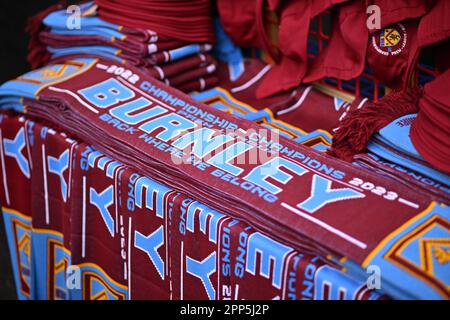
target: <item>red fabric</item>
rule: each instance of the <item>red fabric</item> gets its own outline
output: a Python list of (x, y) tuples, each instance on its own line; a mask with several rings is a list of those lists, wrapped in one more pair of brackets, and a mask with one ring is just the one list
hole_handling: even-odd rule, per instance
[(291, 109), (285, 108), (284, 111), (292, 110), (288, 112), (283, 112), (283, 108), (282, 110), (277, 110), (276, 119), (281, 120), (309, 132), (319, 129), (332, 133), (335, 128), (339, 125), (340, 120), (344, 119), (347, 114), (352, 110), (357, 108), (362, 101), (359, 97), (352, 103), (347, 103), (343, 101), (341, 104), (337, 104), (336, 98), (321, 92), (313, 87), (311, 87), (304, 95), (301, 103), (293, 104), (297, 107)]
[(360, 75), (364, 68), (368, 34), (366, 23), (367, 15), (364, 1), (359, 0), (345, 3), (333, 8), (332, 13), (333, 18), (331, 39), (327, 47), (325, 47), (315, 60), (304, 78), (304, 82), (312, 82), (327, 77), (331, 77), (346, 80), (354, 78)]
[(329, 150), (328, 154), (347, 161), (352, 161), (354, 155), (365, 151), (367, 145), (373, 134), (396, 119), (404, 115), (418, 112), (417, 101), (422, 92), (417, 88), (410, 90), (405, 90), (393, 91), (384, 97), (378, 102), (370, 102), (365, 107), (358, 109), (354, 109), (348, 116), (344, 118), (333, 138), (332, 148)]
[(258, 98), (263, 98), (292, 88), (300, 84), (307, 70), (307, 40), (311, 15), (311, 10), (310, 1), (289, 1), (281, 8), (279, 30), (278, 36), (279, 40), (279, 48), (281, 53), (280, 62), (273, 67), (263, 79), (256, 93)]
[(261, 35), (258, 31), (256, 22), (258, 13), (256, 0), (243, 1), (229, 0), (218, 0), (217, 5), (223, 28), (230, 37), (237, 45), (247, 47), (261, 47), (262, 43), (260, 39)]
[(438, 0), (434, 6), (427, 15), (422, 18), (419, 26), (418, 33), (418, 39), (420, 46), (427, 46), (441, 41), (450, 37), (450, 21), (449, 17), (450, 13), (450, 1), (446, 0)]
[(241, 46), (262, 48), (274, 57), (277, 62), (262, 80), (256, 92), (257, 98), (266, 98), (270, 96), (293, 88), (301, 83), (307, 71), (307, 42), (310, 22), (313, 17), (339, 3), (345, 2), (345, 0), (329, 0), (313, 1), (309, 0), (299, 1), (268, 1), (270, 9), (277, 12), (279, 16), (279, 23), (278, 38), (279, 52), (275, 53), (271, 52), (271, 47), (268, 43), (267, 35), (262, 24), (263, 18), (262, 1), (256, 1), (219, 0), (218, 5), (221, 21), (225, 30), (235, 43)]
[[(308, 198), (317, 173), (308, 169), (305, 174), (292, 174), (292, 179), (279, 186), (283, 189), (276, 194), (274, 202), (262, 201), (259, 195), (245, 190), (239, 186), (246, 175), (257, 167), (267, 163), (267, 158), (258, 157), (257, 163), (238, 162), (243, 171), (231, 183), (213, 174), (217, 166), (207, 167), (203, 170), (189, 162), (175, 162), (171, 152), (161, 152), (161, 144), (156, 145), (143, 136), (144, 120), (132, 126), (135, 133), (125, 132), (103, 120), (113, 106), (98, 108), (90, 104), (91, 110), (67, 92), (75, 94), (79, 91), (110, 79), (122, 79), (118, 76), (107, 72), (111, 62), (105, 59), (100, 59), (94, 63), (108, 66), (105, 70), (94, 66), (66, 80), (56, 83), (39, 91), (36, 100), (26, 99), (27, 113), (63, 125), (66, 130), (89, 143), (95, 143), (99, 150), (125, 164), (133, 166), (149, 177), (196, 198), (201, 198), (204, 204), (219, 211), (227, 203), (227, 213), (245, 221), (298, 249), (319, 254), (331, 254), (339, 257), (344, 256), (360, 264), (374, 248), (388, 235), (427, 207), (430, 202), (429, 197), (389, 182), (389, 188), (405, 199), (413, 200), (417, 207), (411, 208), (399, 202), (386, 200), (368, 190), (359, 190), (365, 196), (328, 203), (314, 211), (314, 217), (352, 236), (365, 244), (364, 249), (297, 215), (280, 204), (285, 203), (294, 206)], [(208, 123), (214, 131), (218, 131), (231, 124), (237, 134), (239, 127), (245, 132), (261, 129), (256, 124), (207, 107), (173, 89), (145, 75), (137, 69), (130, 67), (131, 72), (139, 76), (133, 86), (127, 86), (133, 93), (132, 101), (147, 96), (157, 100), (160, 106), (171, 104), (171, 109), (159, 117), (187, 112), (193, 108), (198, 110), (200, 115), (212, 117)], [(314, 151), (269, 131), (266, 142), (276, 138), (286, 151), (278, 156), (286, 161), (294, 161), (292, 157), (298, 157), (296, 161), (305, 163), (305, 168), (323, 166), (324, 170), (344, 174), (348, 181), (356, 177), (380, 185), (388, 184), (385, 180)], [(155, 128), (145, 133), (156, 143), (161, 131)], [(336, 179), (332, 183), (333, 189), (344, 188), (345, 184)], [(140, 114), (155, 107), (153, 103), (139, 110)], [(361, 228), (360, 220), (375, 227), (369, 229)], [(187, 135), (196, 130), (195, 126), (181, 132)], [(178, 136), (166, 140), (168, 146)], [(187, 152), (182, 159), (191, 158), (191, 153)], [(240, 141), (238, 135), (231, 143)], [(132, 88), (140, 88), (147, 91), (144, 96), (143, 91)], [(336, 211), (346, 214), (336, 216)], [(394, 212), (396, 219), (390, 219)]]
[(212, 0), (204, 0), (182, 1), (179, 0), (167, 1), (148, 0), (144, 1), (130, 0), (97, 0), (95, 1), (99, 8), (98, 12), (99, 17), (109, 22), (133, 28), (148, 29), (155, 31), (164, 36), (179, 40), (190, 42), (214, 42), (214, 30), (212, 20)]
[(160, 80), (173, 78), (177, 75), (189, 70), (195, 69), (201, 66), (208, 64), (215, 64), (217, 63), (213, 57), (207, 54), (198, 53), (200, 54), (190, 56), (167, 64), (156, 66), (151, 66), (146, 69), (150, 75)]
[[(78, 140), (67, 139), (66, 134), (46, 127), (40, 122), (33, 122), (16, 114), (8, 116), (2, 110), (0, 128), (2, 139), (13, 140), (21, 130), (27, 139), (23, 154), (30, 166), (31, 178), (27, 178), (18, 167), (15, 158), (6, 155), (1, 163), (0, 178), (0, 200), (4, 208), (1, 218), (5, 218), (6, 226), (13, 224), (14, 230), (25, 231), (12, 239), (11, 255), (32, 243), (35, 249), (16, 257), (21, 267), (13, 273), (19, 279), (17, 291), (27, 298), (34, 299), (163, 299), (271, 299), (275, 297), (283, 299), (329, 299), (334, 297), (333, 292), (320, 289), (326, 285), (345, 287), (348, 292), (341, 298), (352, 299), (387, 299), (385, 295), (379, 296), (376, 290), (368, 290), (363, 281), (355, 281), (332, 266), (323, 258), (292, 250), (282, 258), (271, 259), (273, 265), (282, 263), (283, 269), (275, 269), (267, 276), (262, 268), (254, 272), (245, 268), (246, 258), (242, 259), (243, 253), (250, 257), (254, 252), (246, 248), (256, 244), (261, 257), (269, 257), (278, 242), (258, 232), (248, 224), (212, 210), (182, 194), (148, 180), (133, 168), (121, 165)], [(202, 279), (186, 271), (186, 260), (202, 261), (213, 253), (222, 262), (207, 276), (216, 295), (211, 296)], [(154, 250), (164, 264), (163, 270), (157, 268), (154, 257), (150, 257), (143, 247), (136, 245), (135, 237), (144, 238), (163, 230), (162, 244)], [(91, 194), (100, 194), (112, 187), (111, 203), (105, 209), (113, 221), (109, 229), (98, 206), (94, 205)], [(68, 294), (69, 264), (80, 266), (81, 289), (78, 295)], [(68, 166), (60, 176), (46, 169), (49, 157), (59, 159), (64, 152), (68, 152)], [(137, 197), (143, 198), (155, 194), (156, 207), (145, 203), (139, 206)], [(70, 263), (62, 265), (60, 253), (66, 250)], [(64, 198), (61, 191), (62, 181), (67, 183), (68, 188)], [(150, 181), (148, 188), (137, 189), (141, 181)], [(278, 276), (282, 279), (280, 286), (273, 285), (273, 279)], [(42, 273), (32, 267), (43, 264), (46, 268)], [(192, 228), (186, 228), (186, 215), (192, 222)], [(8, 219), (6, 211), (13, 212), (13, 219)], [(61, 235), (60, 242), (53, 235)], [(29, 269), (38, 271), (30, 274)], [(243, 238), (248, 245), (243, 246)], [(31, 281), (22, 281), (29, 277)]]
[[(381, 16), (380, 19), (381, 28), (384, 28), (395, 23), (397, 23), (407, 19), (420, 17), (424, 15), (427, 11), (434, 0), (372, 0), (366, 0), (366, 5), (377, 5), (380, 9)], [(374, 34), (379, 31), (375, 29), (369, 31)]]
[(425, 85), (423, 97), (419, 101), (420, 110), (416, 119), (413, 123), (411, 129), (410, 136), (415, 147), (425, 160), (438, 169), (450, 174), (450, 143), (449, 139), (450, 135), (450, 92), (449, 88), (450, 78), (450, 70), (447, 71), (434, 80)]
[(37, 14), (27, 19), (26, 32), (28, 32), (30, 39), (28, 45), (28, 51), (27, 60), (30, 64), (32, 69), (39, 67), (49, 61), (50, 55), (47, 51), (45, 46), (42, 43), (40, 39), (40, 33), (47, 28), (42, 24), (42, 20), (50, 13), (64, 8), (66, 4), (66, 1), (62, 0), (61, 1), (41, 11)]
[(395, 24), (378, 31), (369, 37), (369, 43), (367, 49), (367, 62), (376, 78), (385, 85), (393, 89), (398, 89), (402, 87), (407, 83), (408, 71), (411, 66), (415, 65), (418, 50), (417, 31), (419, 20), (415, 19)]
[[(263, 12), (264, 0), (249, 0), (245, 1), (233, 0), (218, 0), (217, 5), (222, 25), (225, 31), (236, 44), (243, 47), (247, 47), (264, 48), (275, 60), (278, 54), (274, 53), (264, 26), (264, 14)], [(274, 2), (270, 3), (272, 9), (279, 5), (278, 2)]]

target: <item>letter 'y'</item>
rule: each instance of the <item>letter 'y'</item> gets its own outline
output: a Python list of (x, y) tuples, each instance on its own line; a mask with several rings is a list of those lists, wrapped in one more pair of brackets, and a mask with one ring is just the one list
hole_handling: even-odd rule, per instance
[(325, 178), (315, 174), (313, 177), (313, 179), (310, 197), (301, 203), (296, 206), (310, 213), (313, 213), (321, 208), (327, 204), (334, 202), (353, 199), (366, 197), (364, 194), (354, 190), (350, 188), (331, 189), (331, 181)]

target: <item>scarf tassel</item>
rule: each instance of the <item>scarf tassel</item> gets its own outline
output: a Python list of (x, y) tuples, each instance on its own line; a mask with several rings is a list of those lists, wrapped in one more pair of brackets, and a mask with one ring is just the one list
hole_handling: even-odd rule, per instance
[(406, 91), (393, 91), (378, 102), (370, 102), (362, 108), (354, 110), (343, 119), (338, 129), (333, 136), (333, 142), (328, 154), (346, 161), (352, 161), (354, 155), (363, 152), (366, 148), (372, 135), (396, 119), (402, 116), (418, 112), (418, 100), (423, 90), (417, 87)]

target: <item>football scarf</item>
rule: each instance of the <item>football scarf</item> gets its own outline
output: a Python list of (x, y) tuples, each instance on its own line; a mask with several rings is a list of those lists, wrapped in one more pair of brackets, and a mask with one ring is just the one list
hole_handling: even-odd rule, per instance
[(87, 46), (72, 46), (61, 48), (47, 47), (47, 50), (51, 53), (53, 58), (58, 58), (64, 56), (76, 54), (95, 54), (119, 61), (125, 61), (136, 66), (150, 66), (157, 65), (179, 60), (185, 57), (200, 53), (204, 53), (211, 50), (211, 45), (203, 45), (191, 44), (186, 46), (166, 51), (153, 53), (145, 57), (141, 58), (125, 52), (112, 46), (91, 45)]
[(191, 42), (214, 42), (214, 33), (212, 17), (212, 2), (208, 0), (180, 1), (160, 1), (154, 0), (138, 1), (134, 0), (118, 1), (114, 0), (110, 1), (100, 0), (95, 1), (99, 8), (98, 10), (100, 18), (109, 22), (134, 28), (154, 30), (160, 34), (173, 39)]
[[(225, 203), (230, 216), (247, 223), (277, 240), (302, 252), (327, 257), (333, 264), (344, 266), (349, 274), (358, 279), (366, 278), (365, 268), (375, 263), (385, 271), (383, 277), (386, 291), (394, 297), (403, 298), (421, 297), (448, 298), (447, 284), (448, 270), (440, 267), (440, 260), (430, 252), (434, 268), (425, 270), (416, 264), (418, 252), (410, 249), (421, 239), (448, 238), (449, 208), (432, 201), (430, 197), (396, 183), (329, 157), (270, 132), (261, 132), (259, 126), (249, 121), (209, 108), (131, 67), (125, 70), (112, 61), (81, 57), (33, 71), (3, 85), (0, 89), (1, 96), (11, 100), (4, 107), (13, 104), (13, 99), (22, 98), (25, 113), (57, 124), (111, 158), (133, 167), (143, 174), (220, 212)], [(419, 232), (426, 224), (432, 230), (424, 236)], [(250, 153), (263, 151), (269, 154), (259, 153), (255, 160)], [(201, 147), (196, 143), (197, 138), (207, 143)], [(398, 267), (399, 259), (403, 265)]]
[(41, 42), (46, 45), (52, 47), (60, 47), (79, 46), (102, 45), (113, 46), (123, 51), (124, 53), (140, 57), (144, 57), (150, 54), (169, 50), (187, 45), (188, 43), (170, 40), (167, 40), (149, 43), (142, 41), (138, 41), (130, 39), (131, 37), (123, 35), (121, 38), (117, 38), (117, 35), (110, 35), (107, 37), (103, 37), (101, 29), (93, 29), (87, 30), (83, 29), (78, 32), (76, 29), (67, 31), (67, 29), (60, 30), (56, 29), (51, 29), (48, 31), (44, 31), (39, 34)]
[(416, 119), (413, 123), (411, 129), (411, 139), (414, 145), (421, 155), (431, 164), (436, 168), (450, 174), (450, 165), (449, 161), (450, 155), (450, 145), (448, 138), (450, 135), (450, 96), (448, 88), (448, 84), (450, 80), (450, 69), (425, 85), (423, 95), (419, 101), (419, 112)]
[(178, 89), (186, 93), (188, 93), (198, 91), (202, 91), (215, 86), (218, 82), (218, 77), (214, 75), (207, 75), (207, 76), (185, 82), (177, 86)]
[(43, 46), (50, 55), (41, 58), (40, 65), (47, 60), (81, 54), (89, 54), (104, 57), (125, 64), (130, 64), (148, 70), (150, 74), (170, 85), (187, 92), (202, 90), (212, 87), (217, 83), (217, 79), (214, 75), (216, 64), (213, 58), (204, 53), (211, 50), (211, 45), (190, 43), (161, 36), (153, 31), (131, 29), (122, 27), (105, 22), (96, 16), (97, 8), (93, 3), (89, 2), (81, 5), (82, 15), (79, 22), (84, 27), (79, 29), (69, 29), (66, 25), (68, 16), (65, 10), (58, 10), (42, 16), (42, 23), (47, 29), (40, 32), (38, 36), (40, 40), (39, 46)]
[(379, 133), (375, 134), (368, 145), (368, 150), (384, 158), (402, 165), (412, 170), (417, 171), (445, 184), (450, 184), (450, 176), (436, 169), (431, 165), (425, 161), (416, 149), (412, 142), (410, 137), (411, 125), (416, 121), (417, 117), (416, 115), (406, 115), (394, 121), (379, 131)]
[(384, 96), (380, 101), (376, 102), (369, 101), (363, 108), (355, 108), (342, 120), (338, 129), (333, 136), (333, 142), (332, 147), (329, 151), (329, 154), (338, 158), (348, 161), (352, 161), (354, 155), (365, 152), (367, 146), (372, 136), (384, 127), (402, 116), (410, 114), (416, 114), (418, 111), (418, 100), (421, 94), (421, 89), (416, 87), (409, 90), (395, 90)]
[[(2, 113), (0, 117), (2, 151), (0, 196), (17, 291), (19, 299), (233, 299), (387, 299), (379, 290), (369, 290), (364, 281), (357, 282), (319, 257), (300, 253), (255, 230), (247, 224), (211, 209), (145, 177), (100, 153), (91, 146), (69, 138), (63, 133), (25, 118)], [(266, 264), (273, 261), (275, 267), (272, 271), (266, 270)], [(13, 142), (24, 142), (15, 150)]]
[[(419, 172), (415, 170), (407, 168), (397, 163), (389, 161), (380, 157), (381, 156), (371, 153), (367, 153), (365, 154), (359, 154), (355, 156), (353, 164), (372, 170), (376, 170), (377, 173), (391, 178), (401, 183), (403, 183), (413, 188), (420, 188), (421, 192), (428, 193), (438, 201), (448, 204), (450, 203), (450, 186), (440, 181), (438, 181), (425, 174)], [(448, 183), (448, 178), (446, 182)]]
[(338, 92), (333, 92), (325, 87), (321, 88), (300, 86), (290, 91), (271, 96), (263, 99), (257, 99), (256, 90), (263, 76), (271, 67), (256, 59), (244, 59), (242, 63), (242, 72), (240, 76), (233, 80), (233, 63), (219, 64), (218, 75), (220, 79), (220, 87), (213, 88), (204, 92), (191, 94), (193, 98), (215, 108), (252, 121), (272, 130), (277, 130), (279, 134), (320, 151), (325, 151), (330, 145), (333, 132), (340, 122), (352, 108), (361, 108), (367, 100), (363, 99), (358, 99), (351, 104), (352, 97), (342, 95), (334, 96)]
[(209, 65), (214, 65), (214, 69), (217, 67), (217, 63), (211, 55), (207, 55), (200, 53), (170, 63), (157, 66), (153, 66), (146, 68), (146, 69), (150, 75), (159, 80), (170, 79), (176, 76), (185, 72)]
[(52, 6), (45, 10), (30, 18), (27, 25), (27, 30), (30, 35), (29, 52), (27, 59), (33, 68), (39, 67), (45, 64), (49, 61), (50, 56), (41, 40), (40, 33), (48, 31), (51, 29), (55, 32), (67, 35), (95, 35), (107, 39), (117, 38), (129, 43), (132, 48), (134, 43), (153, 43), (158, 41), (161, 37), (153, 31), (147, 30), (129, 28), (109, 23), (102, 20), (97, 17), (97, 7), (91, 2), (87, 2), (79, 5), (81, 15), (79, 18), (80, 26), (83, 25), (83, 28), (77, 28), (69, 29), (67, 25), (70, 18), (65, 9), (63, 3)]

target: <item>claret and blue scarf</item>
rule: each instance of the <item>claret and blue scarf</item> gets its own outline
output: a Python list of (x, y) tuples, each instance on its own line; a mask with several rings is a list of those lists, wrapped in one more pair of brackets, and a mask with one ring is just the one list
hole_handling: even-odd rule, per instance
[[(311, 69), (302, 58), (304, 49), (282, 43), (281, 58), (273, 66), (255, 57), (246, 57), (233, 41), (255, 35), (242, 29), (228, 37), (233, 25), (229, 14), (241, 6), (249, 12), (257, 11), (254, 19), (260, 24), (260, 0), (250, 9), (245, 1), (218, 1), (219, 13), (223, 13), (222, 25), (212, 19), (211, 1), (97, 1), (82, 4), (82, 30), (65, 30), (66, 9), (58, 6), (34, 19), (32, 51), (39, 67), (0, 86), (0, 197), (17, 292), (19, 299), (449, 299), (450, 179), (448, 166), (449, 100), (444, 88), (449, 74), (448, 70), (417, 91), (396, 91), (378, 102), (386, 113), (377, 119), (374, 103), (365, 98), (343, 96), (305, 80), (332, 68), (330, 57), (334, 46), (315, 60)], [(336, 37), (343, 38), (350, 22), (360, 20), (359, 7), (366, 1), (322, 1), (324, 6), (306, 5), (309, 19), (330, 8), (344, 21)], [(281, 40), (298, 24), (292, 20), (298, 6), (296, 1), (267, 1), (280, 15)], [(410, 18), (419, 19), (431, 11), (419, 0), (420, 10), (410, 15), (387, 15), (395, 23)], [(418, 55), (414, 46), (398, 70), (409, 70)], [(389, 112), (394, 95), (410, 107)], [(383, 74), (402, 88), (407, 78)], [(265, 47), (267, 39), (255, 38), (248, 45)], [(288, 77), (261, 94), (283, 74)], [(73, 272), (79, 272), (82, 282), (76, 283)], [(249, 15), (236, 26), (248, 25)], [(366, 41), (359, 57), (366, 58)], [(295, 69), (285, 71), (297, 61)], [(320, 63), (330, 64), (320, 70)], [(364, 138), (355, 142), (358, 133)], [(365, 39), (372, 37), (366, 29)]]

